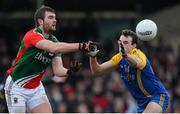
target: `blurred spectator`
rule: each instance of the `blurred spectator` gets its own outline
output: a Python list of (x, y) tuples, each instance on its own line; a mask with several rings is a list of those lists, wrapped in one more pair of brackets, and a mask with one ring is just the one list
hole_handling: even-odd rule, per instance
[(68, 112), (67, 108), (67, 104), (64, 102), (58, 102), (57, 104), (57, 108), (56, 112), (63, 113), (67, 113)]
[(77, 105), (77, 108), (75, 112), (80, 113), (89, 113), (89, 111), (88, 107), (85, 103), (81, 103)]

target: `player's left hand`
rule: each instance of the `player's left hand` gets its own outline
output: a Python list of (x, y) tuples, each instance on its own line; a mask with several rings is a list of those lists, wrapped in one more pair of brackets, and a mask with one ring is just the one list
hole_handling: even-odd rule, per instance
[(73, 73), (78, 72), (82, 64), (82, 63), (76, 60), (72, 60), (70, 64), (70, 67), (68, 71), (67, 72), (68, 75), (72, 75)]
[(97, 53), (98, 55), (99, 49), (99, 44), (96, 42), (91, 42), (90, 40), (89, 47), (89, 51), (86, 53), (91, 57), (96, 57)]
[(119, 49), (120, 54), (125, 58), (127, 57), (127, 52), (126, 52), (122, 43), (119, 39), (118, 41)]

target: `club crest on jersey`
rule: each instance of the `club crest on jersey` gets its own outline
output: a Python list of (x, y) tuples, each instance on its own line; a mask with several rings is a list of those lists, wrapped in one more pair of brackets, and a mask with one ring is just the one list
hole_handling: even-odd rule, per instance
[(120, 65), (121, 73), (121, 77), (122, 79), (127, 81), (131, 81), (135, 80), (135, 75), (134, 74), (130, 72), (130, 66), (125, 64), (124, 65)]

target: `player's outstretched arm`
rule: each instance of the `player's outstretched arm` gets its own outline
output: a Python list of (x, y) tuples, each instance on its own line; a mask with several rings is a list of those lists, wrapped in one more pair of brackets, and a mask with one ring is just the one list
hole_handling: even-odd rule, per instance
[(101, 47), (102, 49), (102, 47), (99, 43), (95, 42), (90, 42), (89, 48), (89, 52), (88, 50), (87, 54), (90, 58), (90, 66), (92, 74), (98, 76), (96, 75), (100, 75), (110, 72), (112, 69), (113, 71), (113, 64), (110, 62), (112, 61), (108, 61), (101, 64), (99, 64), (96, 58), (97, 55)]
[(102, 72), (104, 72), (102, 67), (101, 64), (98, 63), (96, 57), (90, 57), (90, 65), (91, 73), (94, 75), (100, 75), (104, 73)]
[(90, 68), (93, 75), (98, 76), (105, 74), (112, 71), (113, 69), (114, 71), (114, 66), (110, 60), (101, 64), (99, 64), (96, 58), (97, 57), (90, 57)]
[(47, 40), (42, 40), (38, 42), (35, 46), (35, 47), (40, 49), (45, 50), (51, 53), (66, 53), (78, 51), (78, 50), (83, 51), (88, 51), (89, 47), (87, 46), (89, 46), (88, 42), (78, 43), (73, 43), (57, 42), (55, 43), (51, 41)]
[(91, 73), (96, 76), (101, 75), (102, 75), (109, 72), (113, 70), (113, 66), (111, 62), (109, 61), (105, 62), (101, 64), (98, 63), (96, 57), (92, 57), (94, 58), (90, 57), (90, 63)]

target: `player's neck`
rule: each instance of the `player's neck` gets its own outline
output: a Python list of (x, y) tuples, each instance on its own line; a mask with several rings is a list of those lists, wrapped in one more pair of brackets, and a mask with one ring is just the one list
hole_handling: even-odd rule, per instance
[(49, 38), (50, 34), (48, 33), (42, 32), (43, 36), (47, 39)]
[(42, 34), (47, 40), (51, 34), (51, 33), (47, 31), (41, 27), (38, 27), (42, 30)]

